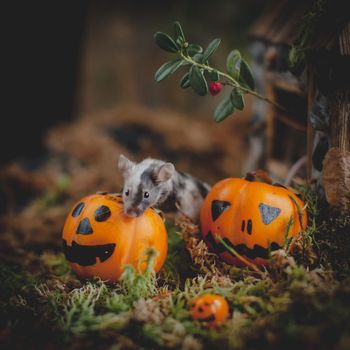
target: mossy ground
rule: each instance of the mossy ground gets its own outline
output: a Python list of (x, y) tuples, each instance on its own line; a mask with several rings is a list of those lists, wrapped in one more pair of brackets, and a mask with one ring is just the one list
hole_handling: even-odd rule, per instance
[[(86, 194), (101, 190), (118, 191), (121, 180), (111, 164), (111, 156), (125, 153), (135, 160), (150, 155), (150, 141), (136, 144), (140, 149), (138, 154), (126, 153), (125, 144), (109, 135), (111, 130), (120, 130), (125, 123), (132, 121), (137, 125), (148, 125), (150, 119), (160, 135), (167, 135), (156, 152), (168, 149), (168, 154), (151, 153), (153, 157), (165, 158), (172, 154), (181, 156), (169, 159), (183, 169), (213, 184), (217, 179), (235, 175), (232, 160), (240, 156), (237, 150), (245, 149), (233, 135), (235, 120), (229, 120), (220, 131), (220, 143), (214, 138), (209, 138), (212, 123), (141, 109), (127, 107), (96, 118), (85, 118), (69, 125), (51, 130), (47, 138), (48, 154), (41, 161), (22, 165), (16, 162), (0, 172), (0, 194), (4, 211), (0, 217), (0, 349), (150, 349), (171, 348), (194, 349), (346, 349), (350, 348), (350, 216), (331, 212), (311, 189), (300, 189), (307, 203), (310, 218), (308, 231), (295, 243), (298, 249), (287, 255), (280, 251), (272, 255), (270, 266), (260, 272), (226, 265), (208, 251), (198, 232), (198, 227), (183, 220), (168, 220), (169, 252), (164, 266), (156, 277), (150, 273), (138, 276), (129, 268), (120, 284), (106, 284), (99, 280), (81, 281), (73, 274), (61, 251), (61, 238), (62, 226), (72, 204)], [(227, 298), (230, 308), (230, 318), (222, 327), (208, 331), (199, 323), (191, 319), (188, 310), (188, 301), (203, 292), (215, 292)], [(193, 143), (192, 130), (199, 129), (206, 139), (188, 156)], [(139, 142), (139, 135), (131, 133), (129, 142)], [(186, 120), (187, 129), (182, 128)]]
[[(306, 195), (311, 216), (309, 228), (292, 256), (280, 251), (272, 256), (271, 265), (260, 272), (225, 265), (207, 251), (204, 245), (196, 244), (197, 250), (192, 252), (190, 239), (200, 239), (195, 225), (179, 220), (176, 227), (171, 221), (167, 222), (169, 238), (169, 255), (164, 267), (157, 277), (150, 271), (138, 276), (132, 268), (127, 268), (120, 283), (107, 284), (98, 279), (83, 281), (73, 274), (61, 251), (45, 251), (38, 254), (23, 249), (2, 257), (1, 272), (1, 327), (0, 340), (3, 348), (52, 349), (60, 348), (155, 349), (161, 348), (206, 349), (218, 348), (245, 349), (309, 348), (314, 349), (348, 349), (350, 345), (350, 297), (349, 232), (350, 218), (345, 215), (337, 216), (319, 212), (319, 204), (309, 190)], [(208, 330), (189, 316), (188, 303), (195, 296), (205, 292), (217, 293), (226, 297), (230, 306), (230, 319), (218, 329)], [(149, 266), (152, 265), (153, 253), (149, 252)]]

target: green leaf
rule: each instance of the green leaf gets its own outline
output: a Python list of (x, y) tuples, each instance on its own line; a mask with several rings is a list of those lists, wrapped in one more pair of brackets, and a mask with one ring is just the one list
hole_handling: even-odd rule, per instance
[(255, 83), (254, 79), (253, 74), (250, 67), (246, 61), (242, 59), (241, 64), (239, 79), (239, 81), (243, 86), (253, 90), (255, 89)]
[(215, 121), (219, 123), (220, 122), (227, 118), (228, 116), (234, 112), (234, 107), (232, 104), (230, 95), (229, 95), (222, 100), (216, 108), (214, 113), (214, 117)]
[(182, 38), (184, 42), (185, 40), (185, 38), (184, 33), (182, 29), (181, 25), (177, 20), (175, 23), (174, 21), (174, 26), (175, 32), (177, 36)]
[(178, 51), (180, 49), (179, 48), (173, 39), (168, 35), (162, 32), (156, 32), (154, 35), (155, 40), (157, 45), (162, 49), (168, 52), (170, 52), (174, 53)]
[(192, 57), (195, 62), (199, 63), (203, 63), (203, 55), (202, 53), (198, 53), (196, 54)]
[(245, 104), (243, 96), (241, 92), (237, 89), (233, 89), (230, 95), (231, 102), (234, 107), (239, 110), (243, 110), (245, 106)]
[(203, 48), (201, 46), (194, 44), (190, 44), (187, 49), (188, 54), (191, 56), (192, 56), (198, 53), (202, 53), (203, 52)]
[(179, 45), (177, 46), (181, 48), (183, 46), (184, 42), (183, 38), (182, 37), (178, 37), (176, 40), (176, 44)]
[(227, 67), (227, 71), (233, 78), (237, 80), (239, 77), (240, 70), (241, 66), (241, 62), (242, 60), (240, 52), (238, 50), (234, 50), (232, 51), (231, 51), (227, 58), (226, 67)]
[(217, 38), (212, 41), (205, 50), (203, 56), (203, 61), (206, 61), (216, 50), (220, 44), (221, 41), (222, 40)]
[(211, 71), (208, 73), (209, 77), (210, 80), (214, 82), (218, 81), (219, 79), (219, 75), (217, 71), (216, 70), (212, 70), (214, 71)]
[(157, 82), (159, 82), (163, 80), (176, 71), (182, 64), (187, 63), (180, 58), (178, 58), (171, 61), (167, 62), (160, 67), (155, 74), (154, 77)]
[(180, 82), (180, 83), (181, 88), (185, 88), (184, 89), (189, 87), (190, 86), (190, 82), (189, 73), (188, 71), (182, 78)]
[(206, 95), (208, 91), (208, 87), (207, 82), (202, 71), (196, 66), (193, 65), (190, 70), (189, 74), (190, 82), (191, 86), (196, 93), (201, 96), (205, 96)]

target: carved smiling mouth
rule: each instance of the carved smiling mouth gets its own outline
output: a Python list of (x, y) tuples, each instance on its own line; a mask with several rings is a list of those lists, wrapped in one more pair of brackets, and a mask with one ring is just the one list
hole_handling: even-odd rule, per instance
[(77, 263), (82, 266), (88, 266), (95, 265), (97, 257), (101, 263), (105, 261), (113, 255), (115, 248), (116, 244), (112, 243), (108, 244), (91, 246), (80, 245), (74, 241), (72, 241), (72, 245), (68, 246), (66, 241), (63, 238), (62, 242), (64, 255), (68, 261), (73, 263)]
[(199, 318), (198, 320), (201, 322), (211, 322), (215, 321), (215, 314), (214, 316), (213, 314), (205, 318)]
[[(271, 251), (277, 250), (282, 248), (280, 245), (273, 241), (267, 248), (265, 248), (257, 244), (256, 243), (252, 249), (243, 244), (234, 245), (229, 239), (223, 237), (223, 240), (227, 245), (231, 247), (239, 254), (247, 257), (250, 259), (260, 258), (265, 259), (269, 259)], [(216, 242), (211, 231), (210, 230), (205, 239), (212, 247), (216, 253), (222, 253), (226, 252), (230, 254), (235, 257), (233, 253), (226, 249), (226, 248), (221, 242), (219, 243)]]

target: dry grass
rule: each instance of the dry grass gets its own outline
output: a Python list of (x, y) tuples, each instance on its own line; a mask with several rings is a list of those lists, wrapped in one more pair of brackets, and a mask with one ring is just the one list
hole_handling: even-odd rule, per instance
[[(159, 349), (163, 348), (202, 349), (222, 348), (235, 349), (347, 349), (350, 345), (350, 299), (349, 216), (332, 214), (309, 188), (300, 189), (307, 202), (310, 220), (308, 230), (298, 240), (291, 256), (280, 250), (273, 254), (269, 267), (259, 272), (227, 265), (210, 252), (202, 240), (197, 226), (181, 218), (174, 223), (168, 220), (169, 250), (167, 261), (157, 277), (150, 271), (140, 276), (131, 268), (126, 269), (123, 278), (119, 283), (107, 284), (99, 280), (80, 281), (71, 271), (61, 252), (60, 245), (62, 223), (73, 201), (85, 193), (103, 190), (117, 191), (122, 183), (110, 161), (120, 152), (137, 158), (149, 152), (154, 156), (170, 155), (183, 170), (193, 172), (209, 181), (226, 176), (238, 169), (227, 161), (237, 156), (238, 149), (233, 150), (241, 141), (229, 139), (231, 124), (226, 124), (227, 131), (220, 130), (222, 144), (206, 122), (188, 119), (189, 127), (205, 136), (206, 142), (199, 142), (191, 149), (191, 133), (183, 133), (180, 126), (181, 116), (171, 116), (178, 120), (168, 127), (161, 113), (146, 117), (156, 121), (152, 136), (169, 133), (161, 148), (151, 149), (149, 140), (137, 125), (146, 126), (142, 119), (148, 111), (135, 108), (131, 111), (121, 109), (113, 111), (97, 119), (81, 120), (70, 126), (62, 126), (48, 134), (49, 157), (36, 167), (14, 164), (1, 171), (2, 191), (7, 204), (6, 212), (1, 216), (0, 257), (0, 308), (1, 312), (0, 329), (1, 348), (52, 349), (76, 349), (85, 348), (114, 349)], [(230, 319), (219, 329), (207, 330), (190, 318), (187, 305), (193, 297), (208, 292), (220, 294), (227, 298), (230, 308)], [(148, 263), (152, 266), (152, 253)]]

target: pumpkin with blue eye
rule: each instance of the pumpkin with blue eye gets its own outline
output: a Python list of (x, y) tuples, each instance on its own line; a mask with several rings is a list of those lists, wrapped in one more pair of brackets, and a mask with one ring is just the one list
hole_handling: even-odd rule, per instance
[(167, 233), (162, 218), (151, 208), (147, 209), (144, 214), (134, 219), (124, 214), (122, 198), (120, 196), (104, 194), (97, 194), (84, 197), (75, 204), (66, 220), (63, 231), (63, 251), (73, 270), (82, 278), (99, 277), (103, 280), (114, 281), (119, 280), (125, 265), (130, 264), (136, 269), (146, 267), (143, 262), (145, 251), (149, 248), (153, 248), (158, 251), (154, 267), (155, 272), (160, 270), (166, 258), (167, 252)]
[(238, 265), (244, 264), (243, 259), (238, 259), (234, 251), (248, 261), (260, 265), (268, 263), (270, 252), (281, 248), (294, 237), (305, 229), (307, 224), (307, 216), (304, 203), (292, 192), (286, 188), (259, 182), (254, 182), (238, 178), (228, 178), (217, 183), (208, 194), (201, 209), (200, 218), (202, 236), (209, 248), (219, 255), (226, 263)]

